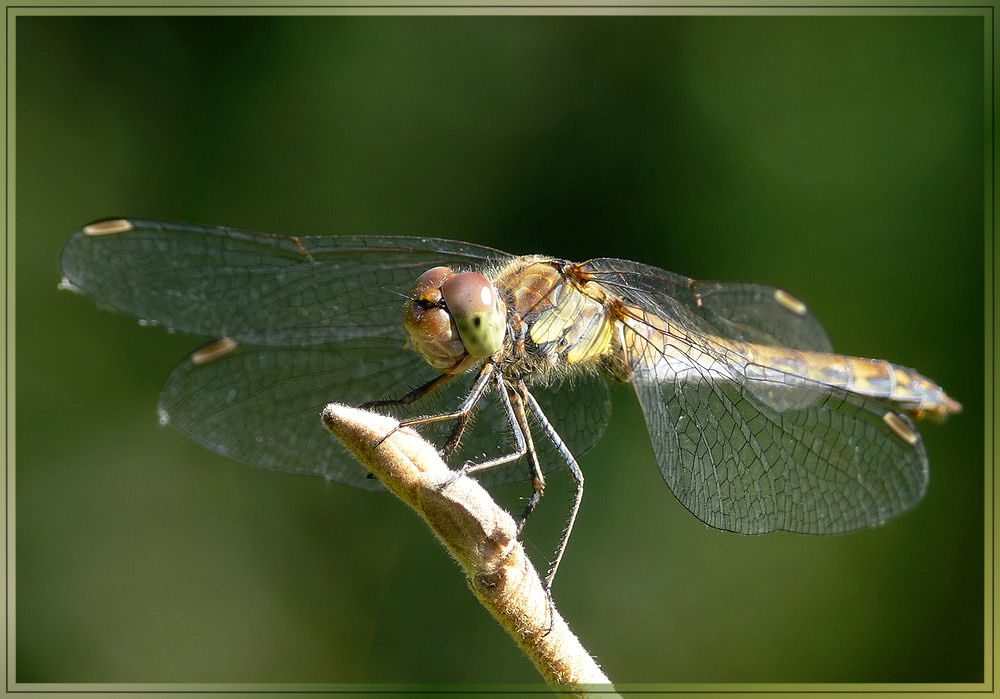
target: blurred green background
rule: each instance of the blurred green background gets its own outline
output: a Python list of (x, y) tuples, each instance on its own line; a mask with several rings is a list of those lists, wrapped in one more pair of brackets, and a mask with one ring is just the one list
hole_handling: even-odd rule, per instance
[[(840, 351), (917, 367), (966, 406), (949, 424), (924, 428), (933, 474), (928, 496), (915, 510), (879, 529), (835, 537), (788, 535), (745, 537), (711, 530), (686, 512), (661, 481), (633, 394), (616, 387), (611, 435), (581, 461), (589, 489), (554, 592), (562, 612), (615, 682), (974, 682), (983, 680), (984, 106), (983, 21), (976, 17), (815, 17), (526, 17), (18, 18), (16, 22), (16, 679), (29, 682), (535, 682), (536, 672), (467, 591), (458, 569), (415, 517), (390, 497), (232, 463), (157, 425), (153, 406), (168, 372), (201, 341), (145, 327), (57, 289), (60, 246), (81, 223), (111, 214), (186, 220), (292, 234), (367, 232), (451, 236), (523, 253), (631, 258), (695, 277), (761, 282), (785, 287), (811, 305)], [(543, 565), (558, 536), (572, 490), (559, 473), (526, 531), (530, 553)]]

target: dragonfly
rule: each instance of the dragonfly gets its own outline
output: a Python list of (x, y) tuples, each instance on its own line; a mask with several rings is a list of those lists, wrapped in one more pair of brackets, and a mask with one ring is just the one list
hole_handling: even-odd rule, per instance
[(640, 403), (657, 465), (672, 493), (693, 515), (714, 528), (750, 535), (776, 531), (831, 534), (878, 526), (913, 507), (926, 493), (930, 465), (915, 419), (947, 417), (962, 408), (937, 385), (914, 370), (883, 361), (835, 354), (825, 331), (803, 302), (781, 289), (759, 284), (700, 281), (637, 262), (603, 257), (580, 263), (541, 255), (515, 256), (490, 247), (447, 239), (379, 235), (289, 236), (175, 222), (116, 218), (86, 224), (69, 239), (61, 255), (62, 287), (91, 296), (99, 305), (175, 331), (211, 338), (175, 368), (159, 398), (159, 419), (224, 456), (267, 469), (315, 475), (368, 490), (383, 487), (320, 425), (319, 412), (332, 401), (386, 411), (435, 441), (442, 453), (486, 486), (531, 480), (519, 531), (545, 492), (545, 474), (563, 466), (576, 484), (572, 508), (544, 583), (550, 591), (582, 501), (584, 477), (577, 460), (601, 438), (610, 415), (609, 382), (630, 384)]

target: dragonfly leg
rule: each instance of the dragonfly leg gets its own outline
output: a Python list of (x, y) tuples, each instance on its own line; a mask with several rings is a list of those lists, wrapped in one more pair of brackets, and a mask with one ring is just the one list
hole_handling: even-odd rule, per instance
[(460, 475), (466, 475), (515, 461), (524, 456), (529, 451), (530, 438), (522, 429), (511, 403), (509, 390), (504, 384), (503, 377), (499, 373), (495, 375), (498, 393), (516, 443), (514, 452), (479, 463), (471, 462), (466, 462), (459, 471)]
[(449, 420), (460, 420), (459, 426), (464, 430), (464, 423), (468, 421), (470, 413), (482, 396), (488, 384), (488, 380), (494, 369), (493, 364), (487, 363), (483, 367), (472, 388), (457, 411), (421, 416), (402, 420), (375, 445), (378, 446), (399, 429)]
[(467, 462), (459, 472), (462, 476), (516, 461), (527, 454), (531, 460), (533, 493), (517, 523), (517, 535), (519, 536), (528, 518), (538, 504), (544, 491), (545, 481), (533, 442), (524, 409), (523, 399), (516, 393), (509, 390), (503, 383), (502, 378), (498, 375), (497, 388), (502, 400), (511, 430), (517, 443), (517, 448), (509, 454), (479, 463)]
[(422, 397), (435, 390), (455, 376), (454, 374), (441, 374), (441, 375), (414, 389), (408, 393), (396, 399), (390, 399), (370, 401), (364, 402), (358, 406), (359, 409), (368, 410), (381, 407), (409, 405)]
[[(513, 452), (481, 463), (467, 462), (456, 472), (454, 477), (440, 487), (445, 488), (460, 477), (466, 475), (515, 461), (521, 458), (529, 451), (530, 433), (527, 441), (513, 409), (510, 398), (511, 393), (505, 385), (501, 374), (495, 373), (495, 378), (497, 391), (505, 411), (509, 425), (516, 441), (516, 447)], [(520, 525), (516, 531), (520, 532)]]
[(469, 415), (484, 393), (487, 387), (494, 368), (492, 364), (486, 363), (466, 397), (457, 411), (428, 415), (401, 420), (398, 428), (415, 426), (450, 420), (468, 420)]
[(441, 450), (441, 453), (446, 456), (454, 452), (458, 447), (466, 429), (471, 419), (472, 414), (471, 411), (457, 418), (455, 426)]
[(519, 537), (528, 518), (532, 514), (544, 493), (545, 481), (531, 435), (524, 407), (525, 399), (519, 394), (514, 394), (516, 408), (514, 412), (518, 423), (525, 436), (530, 461), (532, 469), (532, 484), (533, 492), (520, 517), (517, 526), (517, 533)]
[[(379, 446), (398, 430), (402, 428), (461, 418), (470, 412), (478, 401), (482, 397), (493, 369), (492, 364), (485, 364), (473, 387), (463, 402), (458, 411), (423, 416), (399, 421), (397, 425), (379, 440), (374, 446)], [(420, 391), (440, 380), (442, 384), (447, 379), (445, 375), (426, 384), (416, 391)]]
[(575, 498), (555, 555), (545, 579), (545, 589), (551, 598), (551, 591), (555, 576), (569, 540), (582, 500), (584, 489), (584, 476), (573, 455), (546, 417), (537, 402), (527, 389), (522, 382), (520, 386), (522, 394), (542, 428), (565, 462), (576, 485)]

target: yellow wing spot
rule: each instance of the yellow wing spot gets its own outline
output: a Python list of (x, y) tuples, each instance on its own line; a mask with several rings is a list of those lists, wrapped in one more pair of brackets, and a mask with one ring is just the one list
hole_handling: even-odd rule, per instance
[(133, 230), (133, 226), (130, 221), (123, 219), (110, 219), (90, 224), (83, 227), (83, 232), (87, 235), (94, 236), (123, 233)]
[(292, 236), (291, 239), (294, 244), (301, 254), (307, 258), (311, 259), (311, 255), (307, 249), (304, 246), (300, 238), (296, 236)]
[(774, 290), (774, 297), (776, 301), (798, 315), (806, 315), (807, 309), (805, 304), (787, 292), (781, 289)]
[(902, 439), (910, 445), (916, 445), (919, 440), (919, 434), (911, 427), (896, 413), (892, 411), (887, 411), (883, 416), (883, 421)]
[(191, 354), (190, 361), (196, 365), (201, 365), (215, 360), (232, 352), (238, 347), (238, 343), (230, 337), (223, 337), (205, 345)]

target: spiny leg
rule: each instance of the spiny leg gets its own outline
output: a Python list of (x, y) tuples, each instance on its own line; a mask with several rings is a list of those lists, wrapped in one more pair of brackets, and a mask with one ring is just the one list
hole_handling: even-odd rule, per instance
[(528, 442), (526, 442), (525, 435), (515, 416), (515, 412), (512, 406), (507, 388), (501, 374), (497, 372), (495, 376), (496, 386), (501, 403), (503, 405), (508, 422), (515, 439), (516, 447), (514, 452), (479, 463), (466, 462), (460, 470), (460, 474), (464, 475), (506, 464), (522, 458), (528, 452)]
[(494, 366), (488, 362), (483, 366), (473, 386), (457, 411), (416, 417), (400, 421), (398, 428), (415, 426), (450, 420), (457, 420), (466, 419), (480, 399), (487, 388), (489, 380), (494, 371)]
[(520, 388), (538, 422), (565, 462), (576, 485), (575, 498), (553, 561), (547, 574), (544, 585), (547, 592), (551, 596), (551, 591), (555, 576), (569, 540), (582, 500), (584, 485), (584, 476), (574, 456), (547, 419), (538, 403), (526, 388), (522, 381)]
[[(524, 408), (525, 398), (519, 393), (515, 393), (515, 408), (514, 413), (526, 439), (529, 457), (532, 469), (532, 484), (533, 492), (519, 519), (517, 527), (517, 533), (519, 537), (528, 518), (532, 514), (544, 493), (545, 481), (535, 448)], [(526, 392), (522, 381), (519, 388)]]
[(441, 374), (433, 379), (397, 399), (389, 399), (369, 401), (363, 403), (358, 406), (359, 409), (368, 410), (375, 408), (391, 406), (404, 406), (412, 403), (438, 388), (448, 381), (454, 378), (455, 374)]
[(471, 420), (473, 412), (469, 411), (456, 419), (456, 423), (450, 435), (440, 451), (443, 456), (447, 456), (451, 454), (458, 448), (465, 431)]
[[(492, 365), (485, 364), (472, 389), (467, 396), (459, 410), (454, 412), (423, 416), (399, 421), (396, 426), (381, 438), (374, 446), (377, 447), (401, 428), (460, 418), (463, 414), (467, 414), (481, 397), (492, 369)], [(448, 375), (443, 375), (407, 395), (419, 392), (422, 396), (451, 377)], [(396, 401), (378, 401), (379, 404), (401, 404)], [(371, 404), (363, 404), (362, 408)]]
[(473, 473), (515, 461), (528, 454), (532, 465), (532, 477), (533, 493), (523, 512), (518, 519), (517, 532), (519, 536), (528, 517), (534, 510), (543, 494), (545, 482), (535, 449), (524, 409), (523, 398), (505, 385), (502, 374), (496, 373), (496, 387), (517, 445), (517, 449), (509, 454), (480, 463), (467, 462), (460, 471), (461, 475)]
[[(442, 374), (396, 399), (388, 399), (369, 401), (360, 404), (358, 408), (362, 410), (369, 410), (375, 408), (391, 406), (404, 406), (412, 403), (435, 390), (453, 378), (454, 374)], [(399, 425), (382, 438), (376, 445), (377, 446), (399, 429)], [(368, 473), (365, 478), (370, 479), (375, 478), (374, 474)]]
[(481, 370), (472, 388), (457, 411), (424, 416), (402, 420), (380, 440), (375, 446), (378, 446), (398, 430), (405, 427), (409, 427), (437, 422), (464, 418), (467, 422), (469, 414), (483, 394), (488, 384), (488, 380), (494, 369), (492, 364), (486, 363)]

